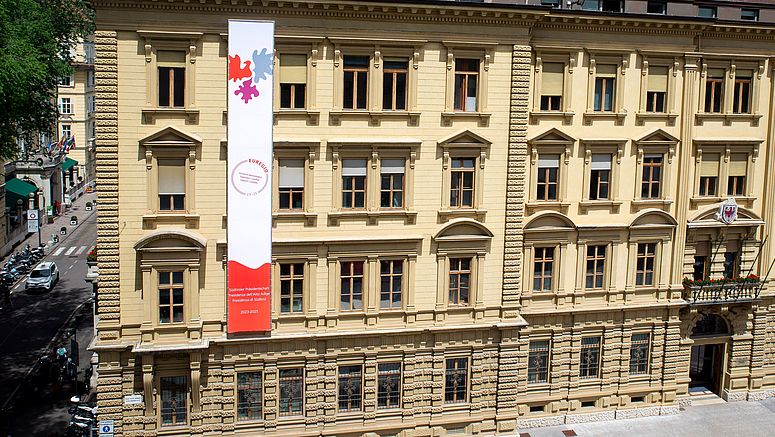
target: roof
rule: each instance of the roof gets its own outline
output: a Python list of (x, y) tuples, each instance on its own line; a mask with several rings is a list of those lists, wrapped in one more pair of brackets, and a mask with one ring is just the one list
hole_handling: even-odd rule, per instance
[(67, 171), (71, 168), (78, 164), (78, 161), (75, 160), (68, 157), (67, 157), (63, 163), (62, 165), (62, 169), (63, 171)]
[(29, 194), (36, 192), (38, 189), (35, 185), (17, 178), (7, 180), (5, 185), (6, 193), (6, 206), (10, 206), (15, 208), (19, 199), (25, 201), (29, 198)]

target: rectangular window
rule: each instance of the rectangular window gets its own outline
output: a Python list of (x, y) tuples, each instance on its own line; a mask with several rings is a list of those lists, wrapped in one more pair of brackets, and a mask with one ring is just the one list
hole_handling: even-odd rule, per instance
[(752, 74), (753, 76), (752, 70), (737, 70), (735, 74), (733, 105), (733, 112), (741, 114), (750, 113)]
[(645, 155), (643, 160), (642, 169), (641, 198), (646, 199), (656, 199), (660, 197), (661, 193), (661, 179), (663, 158), (662, 155), (655, 155)]
[(87, 72), (87, 86), (92, 87), (95, 85), (95, 80), (94, 72), (90, 70), (88, 71)]
[(667, 12), (667, 3), (663, 1), (647, 1), (647, 13), (652, 14), (656, 14), (665, 15)]
[(599, 3), (601, 3), (601, 7), (602, 11), (607, 12), (616, 12), (618, 13), (623, 12), (623, 4), (622, 0), (603, 0)]
[(562, 107), (562, 100), (564, 81), (564, 73), (565, 65), (562, 63), (550, 63), (542, 63), (541, 99), (540, 103), (542, 111), (560, 111)]
[(182, 51), (174, 51), (158, 50), (157, 55), (158, 81), (158, 105), (161, 107), (183, 107), (185, 104), (185, 76), (186, 54)]
[(475, 167), (475, 158), (454, 158), (451, 163), (451, 175), (450, 208), (472, 208), (474, 204), (474, 189)]
[(286, 416), (302, 414), (303, 404), (303, 368), (279, 369), (279, 383), (280, 387), (279, 406), (280, 416)]
[(338, 372), (338, 411), (343, 412), (360, 411), (362, 408), (362, 365), (350, 365), (348, 366), (340, 366)]
[(537, 166), (537, 200), (546, 201), (554, 201), (558, 200), (558, 185), (559, 165), (560, 155), (539, 155)]
[(613, 112), (615, 101), (614, 96), (615, 92), (616, 74), (617, 66), (612, 64), (604, 64), (596, 66), (596, 72), (594, 96), (594, 111), (601, 112)]
[(158, 159), (158, 185), (159, 207), (159, 211), (181, 211), (185, 210), (185, 174), (186, 168), (184, 159)]
[(631, 335), (630, 358), (630, 375), (636, 375), (648, 373), (650, 344), (650, 334), (646, 333), (639, 333)]
[(346, 109), (367, 109), (368, 81), (368, 75), (370, 60), (368, 56), (344, 56), (344, 83), (343, 106)]
[(184, 296), (183, 271), (167, 271), (165, 272), (158, 272), (159, 288), (158, 286), (159, 296), (159, 321), (164, 324), (169, 323), (176, 323), (183, 322), (184, 318)]
[(279, 210), (303, 210), (304, 180), (304, 169), (305, 171), (304, 159), (279, 159), (279, 181), (278, 185), (279, 201)]
[(636, 273), (636, 286), (654, 286), (654, 275), (656, 256), (656, 243), (639, 243), (637, 246)]
[(239, 421), (256, 420), (260, 420), (263, 418), (262, 411), (263, 398), (262, 383), (262, 372), (243, 372), (237, 374), (237, 380), (238, 402), (237, 408)]
[(589, 200), (606, 200), (610, 198), (610, 192), (609, 194), (612, 164), (612, 156), (609, 154), (593, 154), (591, 159), (590, 182)]
[(400, 408), (401, 386), (401, 362), (393, 363), (380, 363), (378, 367), (378, 379), (377, 383), (378, 387), (378, 409)]
[(721, 113), (722, 109), (724, 82), (725, 69), (712, 68), (707, 70), (706, 86), (705, 93), (705, 102), (704, 107), (706, 113)]
[(347, 311), (361, 310), (363, 307), (363, 292), (364, 270), (364, 261), (348, 261), (346, 262), (341, 262), (340, 271), (340, 310)]
[(96, 111), (96, 107), (95, 102), (96, 101), (95, 96), (88, 96), (87, 99), (87, 103), (88, 113), (92, 113)]
[(185, 376), (173, 376), (169, 377), (160, 377), (161, 409), (161, 426), (179, 425), (183, 425), (187, 424), (187, 380)]
[(407, 94), (407, 85), (408, 61), (404, 59), (386, 59), (383, 63), (383, 102), (382, 106), (383, 110), (388, 110), (399, 111), (406, 110)]
[(287, 54), (285, 55), (280, 55), (280, 107), (284, 109), (301, 109), (305, 108), (306, 102), (307, 63), (307, 55)]
[(553, 275), (554, 247), (535, 247), (534, 264), (533, 291), (552, 291)]
[(366, 192), (366, 184), (367, 164), (365, 159), (344, 159), (342, 162), (342, 176), (343, 180), (342, 189), (342, 207), (349, 209), (361, 209), (365, 208)]
[(58, 81), (58, 85), (60, 86), (69, 87), (73, 85), (73, 76), (69, 75), (68, 76), (64, 76), (59, 79)]
[(402, 308), (402, 290), (403, 260), (382, 260), (380, 263), (380, 308), (387, 309)]
[(727, 189), (727, 194), (733, 196), (746, 196), (746, 181), (748, 157), (746, 154), (732, 153), (730, 157), (728, 182)]
[(60, 100), (60, 113), (64, 115), (70, 115), (73, 113), (72, 110), (72, 105), (71, 98), (67, 97), (62, 97)]
[(714, 6), (699, 6), (698, 9), (698, 17), (709, 18), (716, 18), (717, 16), (717, 8)]
[(479, 69), (479, 60), (475, 59), (455, 59), (455, 66), (454, 101), (454, 109), (458, 111), (473, 112), (477, 112), (477, 92)]
[(601, 337), (584, 337), (581, 342), (580, 363), (580, 368), (579, 379), (595, 379), (600, 377), (599, 373), (600, 367)]
[(62, 132), (62, 136), (63, 138), (67, 138), (71, 137), (72, 133), (72, 128), (70, 124), (62, 124), (61, 126)]
[(647, 112), (663, 113), (666, 112), (666, 101), (668, 82), (668, 67), (660, 66), (652, 66), (648, 68), (647, 96), (646, 109)]
[(287, 264), (280, 264), (280, 313), (299, 313), (303, 312), (304, 269), (304, 263), (291, 263)]
[(541, 5), (546, 6), (550, 6), (555, 8), (559, 8), (561, 4), (560, 0), (541, 0)]
[(709, 276), (709, 267), (708, 257), (704, 255), (694, 255), (693, 272), (693, 280), (706, 280)]
[(468, 358), (450, 358), (446, 359), (445, 380), (445, 403), (462, 403), (467, 402)]
[(604, 286), (606, 255), (606, 245), (594, 245), (587, 247), (586, 266), (586, 282), (585, 280), (586, 289), (602, 289)]
[(405, 163), (405, 159), (382, 159), (380, 163), (380, 206), (383, 208), (404, 208), (404, 185)]
[(757, 9), (745, 8), (741, 8), (741, 20), (754, 21), (758, 21), (759, 19), (759, 10)]
[(731, 279), (739, 276), (739, 252), (735, 251), (733, 252), (725, 252), (724, 257), (724, 278)]
[(468, 305), (469, 300), (471, 273), (471, 258), (450, 258), (449, 277), (449, 305)]
[(549, 340), (542, 340), (540, 341), (531, 341), (529, 344), (528, 371), (528, 384), (547, 383), (548, 381), (549, 349)]
[(717, 191), (720, 162), (720, 154), (716, 153), (708, 153), (703, 155), (701, 160), (699, 196), (717, 196)]

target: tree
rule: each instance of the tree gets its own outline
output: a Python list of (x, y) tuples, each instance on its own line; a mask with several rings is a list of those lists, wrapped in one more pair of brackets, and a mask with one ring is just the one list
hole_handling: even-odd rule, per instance
[(86, 0), (0, 0), (0, 103), (0, 156), (4, 158), (15, 158), (18, 154), (16, 138), (23, 137), (29, 140), (40, 132), (52, 132), (56, 126), (58, 111), (56, 99), (56, 85), (59, 78), (71, 74), (72, 48), (78, 40), (87, 36), (93, 32), (93, 13)]

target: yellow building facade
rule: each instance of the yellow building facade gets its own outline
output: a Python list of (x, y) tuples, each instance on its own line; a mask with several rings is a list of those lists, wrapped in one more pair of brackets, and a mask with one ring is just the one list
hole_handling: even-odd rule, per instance
[[(676, 19), (614, 18), (528, 6), (423, 4), (141, 1), (126, 3), (97, 0), (96, 67), (98, 222), (98, 337), (92, 346), (99, 356), (98, 400), (101, 420), (114, 420), (117, 435), (422, 435), (493, 434), (530, 426), (675, 413), (692, 388), (703, 387), (729, 400), (759, 399), (775, 393), (771, 299), (756, 279), (737, 280), (750, 272), (764, 276), (775, 247), (766, 239), (772, 208), (771, 106), (772, 100), (771, 28)], [(273, 19), (276, 23), (274, 139), (272, 332), (257, 336), (226, 335), (226, 65), (228, 19)], [(724, 224), (716, 214), (727, 198), (735, 198), (737, 218)], [(722, 275), (728, 282), (704, 283)]]

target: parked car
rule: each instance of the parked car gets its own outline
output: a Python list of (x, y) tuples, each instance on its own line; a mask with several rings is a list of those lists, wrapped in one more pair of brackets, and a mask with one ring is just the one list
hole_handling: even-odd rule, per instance
[(58, 281), (59, 279), (59, 270), (54, 262), (42, 262), (31, 271), (26, 281), (25, 286), (25, 290), (34, 289), (43, 289), (47, 291), (51, 290)]

